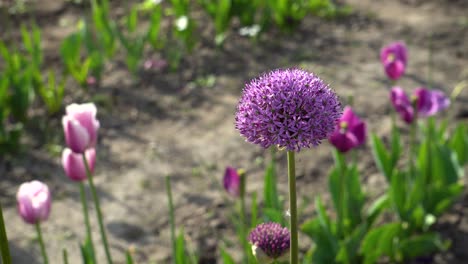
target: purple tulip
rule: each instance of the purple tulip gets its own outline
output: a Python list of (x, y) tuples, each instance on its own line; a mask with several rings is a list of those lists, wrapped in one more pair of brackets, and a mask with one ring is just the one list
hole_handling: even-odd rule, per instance
[(353, 111), (351, 107), (346, 106), (343, 113), (342, 117), (337, 121), (336, 128), (333, 134), (329, 137), (329, 141), (341, 152), (344, 153), (352, 149), (361, 145), (365, 142), (367, 134), (366, 125)]
[(93, 103), (88, 103), (84, 104), (72, 104), (66, 107), (66, 115), (63, 117), (62, 122), (64, 129), (66, 142), (69, 148), (76, 153), (84, 153), (86, 149), (94, 147), (97, 140), (97, 132), (99, 128), (99, 122), (96, 118), (97, 109)]
[[(85, 165), (83, 161), (82, 154), (74, 153), (70, 148), (65, 148), (62, 154), (62, 165), (66, 174), (71, 180), (76, 181), (82, 181), (87, 178), (86, 169)], [(94, 171), (95, 161), (96, 157), (96, 153), (94, 147), (86, 150), (85, 154), (90, 171), (92, 174)]]
[(235, 169), (231, 167), (226, 167), (226, 168), (223, 180), (223, 184), (226, 191), (230, 194), (237, 197), (240, 195), (240, 178), (239, 174), (236, 169)]
[(48, 185), (36, 180), (34, 181), (22, 183), (17, 193), (17, 203), (18, 211), (20, 215), (24, 221), (30, 224), (35, 224), (47, 220), (49, 216), (51, 207), (51, 195), (47, 186)]
[(413, 122), (414, 116), (414, 111), (411, 102), (408, 97), (404, 91), (401, 87), (393, 87), (390, 94), (391, 98), (391, 101), (396, 111), (399, 113), (401, 117), (405, 122), (409, 124)]
[(417, 103), (418, 115), (425, 117), (434, 115), (439, 112), (447, 108), (450, 104), (450, 100), (442, 91), (438, 90), (430, 90), (424, 87), (420, 87), (415, 90), (414, 94), (417, 99)]
[[(422, 87), (415, 90), (413, 97), (416, 103), (415, 104), (417, 111), (417, 115), (421, 117), (425, 117), (432, 116), (441, 111), (447, 108), (450, 104), (450, 100), (442, 91), (438, 90), (430, 90), (426, 88)], [(402, 88), (398, 87), (393, 87), (391, 91), (391, 100), (393, 105), (395, 109), (400, 115), (405, 122), (409, 124), (413, 122), (415, 114), (415, 111), (412, 103)]]
[(382, 48), (380, 54), (380, 59), (383, 66), (387, 75), (390, 79), (395, 80), (399, 79), (404, 73), (407, 65), (407, 48), (403, 42), (394, 42)]

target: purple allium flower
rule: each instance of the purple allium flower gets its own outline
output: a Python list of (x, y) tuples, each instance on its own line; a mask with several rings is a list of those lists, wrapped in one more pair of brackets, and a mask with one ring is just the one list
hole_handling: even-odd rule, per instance
[(250, 232), (248, 239), (252, 246), (253, 252), (256, 257), (260, 263), (270, 263), (275, 260), (281, 259), (288, 256), (290, 245), (290, 233), (287, 228), (283, 228), (280, 224), (271, 222), (269, 223), (262, 223), (255, 227), (256, 228)]
[(236, 169), (235, 169), (231, 167), (226, 167), (226, 168), (223, 180), (223, 184), (226, 191), (230, 194), (234, 196), (239, 196), (240, 194), (240, 178), (239, 174)]
[(265, 148), (275, 145), (285, 148), (289, 151), (298, 151), (302, 148), (308, 148), (318, 145), (334, 131), (336, 121), (341, 115), (341, 105), (336, 94), (320, 78), (313, 74), (300, 69), (279, 69), (262, 75), (246, 84), (241, 98), (237, 108), (236, 119), (236, 127), (248, 142), (258, 144)]
[(394, 42), (382, 48), (380, 54), (380, 60), (384, 67), (385, 71), (387, 75), (390, 79), (395, 80), (399, 79), (404, 73), (407, 65), (407, 48), (403, 42)]
[(356, 147), (361, 145), (365, 142), (367, 133), (366, 124), (355, 114), (350, 106), (346, 106), (343, 113), (342, 117), (337, 121), (336, 126), (335, 132), (329, 137), (329, 141), (341, 152), (344, 153)]
[(430, 90), (423, 87), (417, 88), (413, 94), (413, 102), (410, 100), (402, 88), (398, 87), (393, 87), (391, 91), (391, 100), (394, 107), (397, 112), (398, 112), (405, 122), (409, 124), (413, 122), (415, 114), (413, 103), (415, 100), (416, 104), (417, 114), (420, 117), (425, 117), (432, 116), (441, 111), (447, 108), (450, 104), (450, 100), (442, 91), (438, 90)]

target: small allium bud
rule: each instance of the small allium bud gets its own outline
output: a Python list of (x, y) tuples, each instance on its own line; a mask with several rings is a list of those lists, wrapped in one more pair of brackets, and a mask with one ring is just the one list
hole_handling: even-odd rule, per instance
[(299, 151), (303, 148), (309, 148), (318, 145), (334, 131), (336, 121), (341, 115), (341, 106), (337, 96), (321, 79), (312, 73), (299, 69), (279, 69), (263, 75), (246, 84), (241, 98), (237, 108), (235, 127), (248, 142), (260, 145), (265, 148), (276, 145), (281, 148), (285, 148), (289, 151)]
[(24, 221), (30, 224), (35, 224), (44, 221), (48, 219), (51, 207), (51, 195), (47, 185), (39, 181), (35, 180), (36, 181), (26, 182), (21, 184), (17, 193), (17, 205), (18, 211), (20, 215)]
[(287, 228), (283, 228), (280, 224), (271, 222), (269, 223), (263, 223), (257, 226), (249, 235), (248, 239), (252, 246), (253, 253), (257, 259), (261, 263), (270, 263), (276, 260), (281, 260), (287, 257), (289, 252), (290, 244), (290, 233)]

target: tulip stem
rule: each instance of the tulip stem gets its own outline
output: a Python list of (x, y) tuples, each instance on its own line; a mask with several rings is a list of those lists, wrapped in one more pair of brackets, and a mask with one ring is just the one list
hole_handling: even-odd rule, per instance
[(38, 221), (35, 225), (38, 237), (38, 241), (40, 245), (42, 255), (44, 260), (44, 264), (48, 264), (48, 258), (45, 247), (43, 240), (42, 235), (40, 224)]
[(290, 210), (290, 227), (291, 231), (290, 238), (290, 264), (298, 264), (298, 234), (297, 211), (296, 191), (295, 160), (295, 155), (294, 151), (287, 151), (288, 171), (289, 194)]
[(86, 169), (87, 177), (91, 192), (94, 202), (96, 210), (101, 236), (104, 247), (107, 260), (108, 264), (112, 264), (113, 263), (109, 249), (107, 238), (103, 222), (103, 218), (101, 210), (98, 196), (93, 182), (93, 178), (90, 170), (88, 162), (86, 158), (85, 153), (83, 153), (82, 156), (84, 164)]
[(1, 204), (0, 207), (0, 247), (2, 259), (2, 263), (5, 264), (12, 264), (11, 259), (8, 242), (5, 226), (2, 209)]
[[(175, 218), (173, 200), (171, 186), (170, 177), (166, 175), (165, 179), (166, 189), (168, 201), (169, 216), (170, 230), (173, 254), (174, 258), (176, 255), (176, 245), (175, 224)], [(174, 263), (176, 262), (174, 259)]]
[[(63, 249), (62, 252), (63, 262), (64, 264), (68, 264), (69, 263), (68, 260), (68, 253), (66, 249)], [(94, 263), (96, 263), (95, 261)]]
[(91, 256), (94, 263), (97, 263), (95, 257), (95, 249), (93, 241), (91, 227), (89, 218), (88, 207), (86, 196), (84, 183), (80, 181), (80, 196), (83, 207), (83, 213), (85, 222), (87, 238), (92, 252), (91, 251), (92, 256)]

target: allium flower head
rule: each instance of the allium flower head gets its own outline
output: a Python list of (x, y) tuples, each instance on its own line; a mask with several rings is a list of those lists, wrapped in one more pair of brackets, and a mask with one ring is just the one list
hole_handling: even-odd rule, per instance
[(290, 233), (287, 228), (283, 228), (280, 224), (271, 222), (269, 223), (263, 223), (257, 226), (249, 235), (248, 239), (252, 246), (253, 252), (256, 257), (260, 263), (270, 263), (275, 260), (282, 259), (287, 256), (290, 246)]
[(260, 145), (265, 148), (275, 145), (291, 151), (298, 151), (302, 148), (308, 148), (319, 145), (322, 139), (326, 139), (334, 130), (336, 121), (341, 115), (341, 106), (337, 96), (320, 78), (313, 74), (300, 69), (279, 69), (263, 75), (246, 84), (237, 109), (236, 118), (236, 127), (248, 142)]
[(344, 153), (352, 149), (361, 145), (365, 142), (367, 133), (366, 124), (353, 112), (352, 107), (346, 106), (343, 113), (342, 117), (337, 121), (336, 126), (335, 132), (330, 136), (329, 140), (340, 152)]

